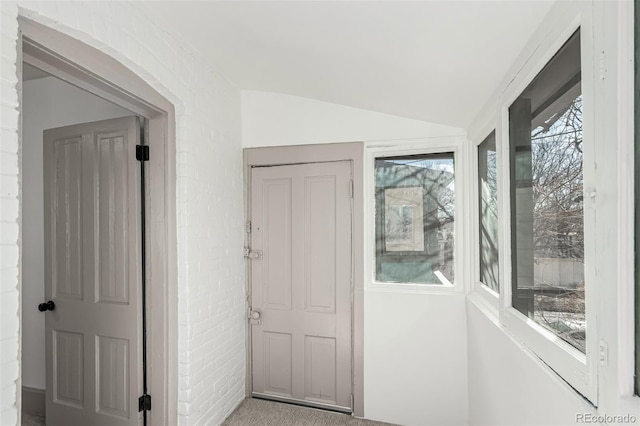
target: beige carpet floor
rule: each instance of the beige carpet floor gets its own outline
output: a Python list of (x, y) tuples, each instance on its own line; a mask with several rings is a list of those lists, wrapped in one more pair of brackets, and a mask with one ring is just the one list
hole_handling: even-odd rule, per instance
[(45, 424), (45, 419), (44, 417), (26, 413), (22, 412), (21, 426), (44, 426)]
[(349, 415), (289, 404), (250, 398), (244, 400), (222, 425), (227, 426), (343, 426), (388, 426), (390, 424), (355, 418)]
[[(227, 426), (353, 426), (393, 426), (385, 423), (355, 418), (349, 415), (323, 410), (257, 399), (250, 398), (244, 400), (240, 405), (222, 425)], [(22, 413), (22, 426), (44, 426), (45, 421), (43, 417)]]

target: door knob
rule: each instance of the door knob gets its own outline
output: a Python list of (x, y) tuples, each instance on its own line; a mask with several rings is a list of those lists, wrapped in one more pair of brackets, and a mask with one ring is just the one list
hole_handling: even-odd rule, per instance
[(252, 311), (251, 314), (251, 324), (258, 325), (260, 325), (262, 322), (261, 313), (258, 311)]
[(38, 305), (38, 310), (42, 312), (49, 310), (53, 311), (55, 308), (55, 303), (52, 301), (47, 301), (46, 303), (42, 303)]

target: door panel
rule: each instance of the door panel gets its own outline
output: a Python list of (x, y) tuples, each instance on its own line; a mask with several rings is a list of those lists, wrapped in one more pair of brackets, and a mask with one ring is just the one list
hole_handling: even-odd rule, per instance
[(292, 396), (292, 357), (293, 353), (292, 342), (292, 334), (284, 333), (264, 332), (264, 339), (265, 348), (264, 352), (265, 356), (264, 362), (265, 368), (265, 391), (276, 393), (283, 396)]
[(58, 331), (54, 330), (54, 347), (53, 351), (54, 357), (53, 361), (56, 373), (54, 377), (53, 392), (53, 398), (56, 403), (64, 404), (81, 409), (84, 407), (84, 337), (82, 333), (77, 333)]
[(277, 309), (290, 311), (292, 307), (292, 234), (291, 179), (275, 179), (265, 182), (264, 193), (266, 211), (265, 216), (266, 221), (269, 225), (264, 232), (264, 247), (270, 254), (265, 265), (264, 273), (265, 309)]
[(99, 336), (97, 339), (98, 352), (97, 357), (98, 382), (96, 388), (98, 391), (97, 398), (98, 412), (127, 418), (129, 410), (129, 395), (130, 393), (128, 379), (129, 373), (128, 363), (129, 353), (129, 341), (125, 339), (118, 339)]
[(351, 166), (349, 162), (333, 162), (256, 168), (252, 168), (251, 211), (251, 249), (262, 251), (263, 257), (251, 259), (252, 310), (261, 317), (252, 321), (252, 361), (253, 393), (258, 396), (292, 400), (310, 405), (321, 405), (345, 411), (351, 411), (351, 254), (351, 201), (350, 194)]
[(336, 181), (335, 176), (314, 176), (305, 178), (305, 207), (304, 211), (305, 243), (305, 260), (304, 276), (306, 302), (305, 311), (310, 312), (318, 312), (331, 313), (335, 312), (336, 266), (336, 219), (335, 215), (336, 203)]
[(323, 337), (305, 336), (305, 398), (332, 404), (336, 404), (336, 398), (337, 394), (336, 389), (336, 339)]
[(95, 203), (96, 207), (94, 217), (96, 233), (95, 238), (95, 264), (98, 268), (96, 275), (96, 303), (112, 303), (129, 304), (128, 280), (127, 276), (129, 271), (128, 258), (128, 242), (130, 237), (128, 231), (127, 223), (129, 183), (126, 171), (126, 142), (124, 138), (116, 134), (108, 134), (100, 133), (96, 135), (95, 149), (95, 161), (96, 167), (93, 178), (94, 186), (96, 192)]
[(56, 297), (68, 299), (82, 300), (83, 295), (82, 280), (82, 262), (81, 239), (82, 235), (81, 204), (81, 169), (82, 159), (81, 155), (82, 137), (67, 139), (54, 140), (55, 165), (54, 178), (57, 184), (55, 188), (55, 203), (52, 207), (55, 219), (54, 236), (55, 245), (54, 258), (54, 270), (53, 293)]
[(140, 129), (135, 116), (48, 130), (44, 134), (45, 200), (45, 297), (55, 302), (56, 310), (46, 312), (45, 325), (47, 360), (46, 420), (48, 425), (139, 425), (137, 399), (141, 392), (141, 350), (139, 306), (140, 302), (140, 185), (135, 150)]

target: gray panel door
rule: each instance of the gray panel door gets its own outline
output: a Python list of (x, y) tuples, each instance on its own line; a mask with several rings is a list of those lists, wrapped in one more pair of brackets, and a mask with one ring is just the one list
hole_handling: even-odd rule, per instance
[(44, 134), (45, 202), (45, 297), (55, 303), (55, 310), (46, 312), (46, 425), (139, 425), (137, 401), (141, 393), (140, 319), (138, 313), (140, 301), (140, 192), (139, 171), (135, 157), (135, 147), (138, 142), (138, 121), (135, 116), (48, 130)]
[(352, 252), (351, 231), (351, 169), (349, 161), (253, 168), (251, 183), (251, 249), (262, 252), (262, 256), (251, 259), (252, 346), (253, 394), (274, 399), (294, 400), (308, 405), (323, 406), (351, 411), (352, 374), (351, 303)]

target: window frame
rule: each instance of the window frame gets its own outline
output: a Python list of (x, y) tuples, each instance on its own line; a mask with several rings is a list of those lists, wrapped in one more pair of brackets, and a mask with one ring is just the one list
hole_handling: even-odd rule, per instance
[(598, 402), (597, 354), (598, 350), (597, 303), (597, 290), (595, 251), (596, 243), (595, 198), (585, 197), (584, 215), (585, 251), (584, 257), (585, 273), (585, 316), (588, 328), (585, 354), (523, 314), (512, 306), (512, 283), (511, 194), (510, 161), (509, 108), (574, 33), (580, 28), (581, 72), (581, 88), (583, 99), (583, 152), (583, 186), (585, 194), (595, 193), (595, 147), (594, 96), (595, 88), (593, 46), (589, 44), (592, 37), (592, 26), (586, 17), (578, 16), (550, 39), (535, 57), (535, 66), (528, 67), (527, 72), (519, 74), (501, 96), (499, 102), (500, 123), (501, 147), (496, 143), (499, 154), (499, 178), (504, 184), (499, 186), (499, 198), (503, 200), (500, 211), (502, 236), (500, 242), (503, 249), (500, 256), (502, 273), (499, 316), (500, 323), (539, 357), (576, 390), (596, 406)]
[[(617, 171), (614, 175), (617, 179), (617, 210), (615, 218), (618, 223), (616, 237), (617, 261), (615, 267), (618, 282), (617, 291), (614, 295), (609, 295), (604, 292), (600, 296), (603, 300), (599, 308), (603, 319), (601, 335), (604, 342), (610, 342), (609, 355), (617, 354), (614, 372), (607, 379), (603, 368), (599, 374), (602, 379), (599, 391), (602, 396), (615, 395), (618, 412), (629, 413), (640, 418), (640, 395), (635, 394), (635, 330), (638, 326), (634, 300), (637, 289), (635, 283), (634, 233), (628, 231), (635, 227), (635, 186), (628, 174), (634, 174), (638, 166), (634, 161), (634, 143), (623, 143), (623, 141), (634, 141), (634, 92), (627, 87), (635, 87), (635, 76), (634, 61), (635, 47), (634, 35), (640, 28), (635, 28), (636, 13), (640, 12), (640, 0), (629, 2), (621, 2), (617, 11), (616, 30), (612, 33), (617, 35), (619, 56), (616, 60), (620, 82), (615, 91), (617, 96), (611, 98), (598, 112), (606, 111), (615, 114), (615, 129), (618, 139), (616, 159)], [(607, 12), (606, 6), (598, 3), (593, 12), (602, 16)], [(608, 402), (602, 399), (604, 405)]]
[[(467, 186), (460, 170), (467, 170), (468, 144), (466, 138), (461, 136), (437, 137), (436, 138), (401, 141), (369, 142), (365, 146), (366, 155), (365, 160), (365, 246), (369, 253), (365, 255), (365, 286), (369, 289), (374, 289), (384, 291), (425, 293), (464, 292), (464, 284), (467, 280), (464, 269), (463, 260), (466, 254), (460, 237), (466, 228), (465, 217), (468, 217), (465, 210), (466, 206)], [(455, 206), (454, 223), (454, 280), (452, 284), (430, 283), (397, 283), (377, 281), (376, 276), (376, 223), (375, 210), (376, 206), (375, 181), (375, 162), (378, 158), (402, 156), (440, 154), (453, 152), (454, 162)]]
[(496, 155), (498, 207), (498, 226), (499, 262), (498, 273), (499, 289), (502, 290), (504, 280), (503, 240), (504, 216), (502, 204), (503, 199), (502, 192), (502, 177), (501, 173), (502, 155), (501, 150), (502, 136), (493, 116), (486, 125), (471, 138), (472, 151), (471, 155), (472, 171), (469, 184), (471, 189), (471, 201), (474, 207), (471, 217), (473, 224), (469, 228), (473, 236), (472, 256), (473, 264), (471, 291), (471, 297), (487, 308), (487, 312), (497, 319), (500, 305), (500, 291), (497, 292), (481, 281), (480, 260), (480, 219), (479, 170), (479, 153), (480, 145), (494, 132)]

